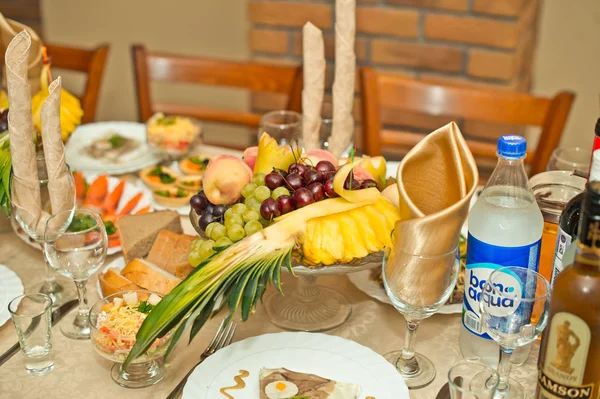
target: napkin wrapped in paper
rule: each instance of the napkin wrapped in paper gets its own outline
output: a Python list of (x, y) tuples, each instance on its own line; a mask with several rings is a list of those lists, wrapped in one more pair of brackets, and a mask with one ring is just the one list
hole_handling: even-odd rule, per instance
[(43, 236), (46, 221), (50, 215), (42, 207), (39, 179), (46, 178), (37, 173), (42, 172), (47, 173), (49, 199), (53, 214), (69, 209), (74, 203), (74, 196), (72, 178), (67, 168), (60, 126), (60, 101), (61, 79), (54, 81), (49, 88), (49, 96), (42, 108), (43, 139), (45, 160), (45, 167), (37, 162), (32, 120), (30, 88), (27, 77), (29, 55), (31, 50), (31, 39), (27, 31), (22, 31), (12, 40), (7, 49), (5, 58), (6, 62), (8, 95), (11, 106), (8, 121), (13, 173), (11, 200), (14, 208), (18, 209), (18, 216), (29, 228), (28, 234), (33, 237), (39, 239)]
[(388, 187), (383, 193), (400, 208), (401, 220), (396, 223), (393, 239), (386, 265), (386, 280), (393, 285), (395, 293), (404, 301), (416, 307), (430, 306), (440, 301), (452, 275), (452, 268), (440, 264), (440, 260), (436, 258), (418, 258), (414, 255), (429, 257), (442, 255), (452, 251), (458, 244), (461, 229), (467, 217), (470, 200), (476, 189), (478, 182), (478, 170), (474, 159), (457, 125), (453, 122), (428, 135), (409, 152), (401, 162), (397, 172), (397, 185)]
[[(0, 54), (2, 54), (0, 64), (4, 73), (6, 71), (3, 61), (9, 44), (19, 33), (25, 30), (30, 37), (30, 47), (26, 64), (27, 68), (27, 80), (29, 81), (31, 94), (37, 93), (40, 89), (40, 76), (42, 69), (42, 43), (40, 38), (33, 29), (18, 22), (5, 18), (0, 12)], [(6, 72), (4, 74), (4, 85), (7, 85)]]
[(308, 21), (303, 28), (303, 84), (302, 99), (303, 121), (302, 125), (303, 131), (302, 136), (302, 140), (305, 150), (311, 150), (320, 147), (319, 136), (321, 121), (321, 114), (325, 84), (325, 68), (326, 64), (324, 52), (324, 45), (322, 31)]

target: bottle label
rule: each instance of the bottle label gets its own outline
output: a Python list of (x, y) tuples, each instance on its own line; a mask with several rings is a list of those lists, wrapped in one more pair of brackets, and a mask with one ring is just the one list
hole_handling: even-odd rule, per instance
[[(485, 330), (485, 326), (480, 317), (479, 306), (483, 288), (489, 276), (495, 269), (507, 266), (515, 266), (522, 267), (537, 271), (539, 263), (541, 239), (531, 244), (517, 247), (504, 247), (492, 245), (479, 240), (468, 233), (467, 254), (465, 276), (465, 289), (463, 305), (463, 314), (462, 321), (464, 326), (475, 335), (487, 339), (492, 339)], [(488, 296), (484, 298), (497, 306), (496, 313), (500, 313), (515, 309), (519, 306), (515, 299), (508, 301)], [(518, 279), (507, 274), (503, 282), (503, 292), (513, 292), (523, 289)]]
[(595, 383), (584, 384), (584, 376), (591, 339), (591, 330), (584, 320), (568, 312), (559, 312), (553, 316), (548, 329), (545, 333), (549, 335), (543, 364), (539, 364), (538, 377), (538, 384), (542, 393), (541, 398), (592, 398)]
[(563, 258), (565, 253), (567, 249), (570, 245), (572, 241), (572, 237), (567, 233), (563, 231), (560, 227), (558, 227), (556, 244), (555, 248), (555, 252), (553, 264), (553, 269), (551, 281), (551, 285), (553, 286), (555, 280), (559, 273), (564, 269)]

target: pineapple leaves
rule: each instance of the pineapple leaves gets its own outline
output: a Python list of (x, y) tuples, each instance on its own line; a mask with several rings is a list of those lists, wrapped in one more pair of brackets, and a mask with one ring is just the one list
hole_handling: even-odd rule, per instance
[(171, 332), (170, 343), (164, 358), (169, 357), (186, 330), (190, 329), (189, 343), (191, 342), (207, 321), (217, 313), (215, 307), (220, 301), (221, 305), (226, 304), (229, 308), (228, 320), (232, 319), (239, 307), (242, 320), (246, 321), (264, 293), (270, 281), (281, 292), (281, 269), (284, 263), (289, 268), (294, 242), (290, 241), (289, 245), (284, 245), (275, 249), (258, 246), (256, 252), (249, 256), (241, 251), (231, 251), (232, 247), (217, 253), (202, 263), (183, 281), (160, 301), (148, 315), (136, 335), (136, 342), (122, 366), (125, 368), (134, 360), (146, 352), (155, 340)]

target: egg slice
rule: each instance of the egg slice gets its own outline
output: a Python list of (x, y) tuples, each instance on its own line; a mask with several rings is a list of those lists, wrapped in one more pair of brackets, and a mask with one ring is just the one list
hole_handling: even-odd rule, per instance
[(281, 380), (272, 382), (265, 387), (265, 393), (269, 399), (285, 399), (290, 398), (296, 395), (299, 390), (297, 386), (293, 383), (286, 381)]

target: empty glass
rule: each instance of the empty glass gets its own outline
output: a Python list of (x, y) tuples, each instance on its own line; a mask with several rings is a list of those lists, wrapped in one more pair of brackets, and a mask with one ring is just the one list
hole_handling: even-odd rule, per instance
[(478, 360), (465, 360), (453, 366), (448, 373), (449, 388), (452, 399), (492, 399), (498, 385), (499, 381), (498, 373), (493, 369)]
[(414, 351), (416, 331), (419, 323), (424, 319), (434, 314), (446, 303), (455, 287), (460, 267), (460, 257), (458, 247), (446, 253), (440, 255), (418, 254), (409, 253), (393, 245), (385, 251), (382, 276), (386, 292), (394, 307), (405, 316), (406, 324), (405, 341), (404, 348), (400, 351), (392, 351), (384, 357), (394, 365), (403, 377), (407, 385), (411, 389), (421, 388), (432, 382), (436, 373), (434, 365), (428, 358)]
[(90, 339), (89, 312), (86, 293), (86, 284), (89, 277), (100, 269), (106, 259), (108, 240), (103, 221), (99, 215), (89, 210), (76, 210), (71, 223), (66, 231), (60, 227), (64, 224), (65, 213), (59, 213), (48, 219), (45, 232), (45, 254), (51, 266), (60, 274), (73, 280), (77, 289), (79, 300), (79, 309), (77, 314), (66, 316), (61, 324), (61, 332), (70, 339)]
[(550, 294), (550, 287), (548, 281), (540, 274), (532, 270), (521, 267), (504, 267), (496, 270), (492, 273), (483, 288), (480, 301), (480, 311), (487, 333), (500, 345), (500, 362), (498, 366), (500, 381), (494, 398), (511, 399), (524, 399), (524, 391), (522, 386), (514, 380), (509, 378), (511, 366), (510, 358), (514, 350), (529, 344), (539, 336), (546, 326), (548, 314)]
[(568, 148), (558, 148), (554, 150), (548, 163), (547, 168), (548, 171), (555, 170), (563, 170), (577, 172), (583, 175), (588, 175), (592, 155), (589, 150), (576, 147), (570, 147)]
[(260, 123), (258, 134), (258, 139), (260, 142), (260, 138), (263, 132), (267, 133), (276, 140), (281, 145), (290, 144), (294, 140), (300, 140), (302, 135), (302, 115), (296, 112), (284, 110), (270, 112), (262, 116)]
[(51, 372), (54, 368), (54, 361), (52, 353), (51, 336), (51, 318), (52, 300), (48, 295), (40, 293), (22, 295), (17, 297), (10, 302), (8, 307), (16, 330), (21, 350), (25, 358), (25, 368), (27, 373), (34, 376), (42, 376)]

